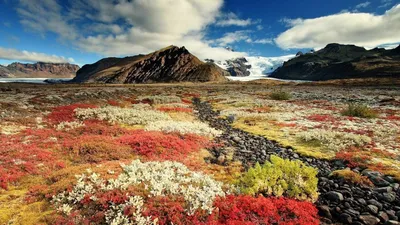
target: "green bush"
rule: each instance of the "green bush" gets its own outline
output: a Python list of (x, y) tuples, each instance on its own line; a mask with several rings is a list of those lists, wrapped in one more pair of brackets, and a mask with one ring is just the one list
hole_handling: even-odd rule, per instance
[(342, 115), (347, 116), (355, 117), (368, 118), (375, 118), (377, 117), (377, 113), (373, 110), (367, 106), (365, 105), (353, 104), (349, 104), (347, 110), (346, 108), (343, 112), (342, 110)]
[(318, 181), (317, 176), (317, 170), (311, 167), (307, 166), (299, 160), (292, 161), (283, 159), (277, 156), (272, 155), (269, 163), (268, 161), (263, 165), (257, 164), (252, 168), (251, 168), (239, 179), (238, 186), (241, 192), (246, 194), (255, 195), (261, 194), (265, 196), (269, 196), (272, 195), (277, 197), (282, 196), (296, 198), (300, 200), (316, 201), (318, 197), (317, 187)]
[(288, 100), (292, 98), (290, 97), (292, 97), (290, 93), (280, 90), (281, 91), (275, 91), (270, 94), (271, 99), (276, 100)]

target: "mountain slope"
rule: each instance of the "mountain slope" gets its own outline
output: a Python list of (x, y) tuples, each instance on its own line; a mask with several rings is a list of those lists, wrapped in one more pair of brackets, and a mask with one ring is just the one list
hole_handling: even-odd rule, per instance
[(376, 48), (371, 50), (367, 50), (363, 48), (352, 45), (329, 44), (324, 48), (316, 52), (300, 55), (284, 63), (282, 67), (279, 68), (271, 74), (271, 77), (282, 79), (305, 80), (312, 80), (317, 81), (324, 80), (350, 78), (381, 77), (400, 76), (400, 46), (395, 49), (389, 50)]
[(220, 81), (226, 81), (227, 72), (212, 63), (205, 63), (200, 60), (183, 47), (170, 46), (147, 55), (141, 55), (123, 58), (105, 58), (93, 64), (84, 66), (78, 71), (76, 76), (72, 82), (103, 83), (143, 83), (166, 82), (180, 82), (184, 81), (195, 82)]
[(11, 78), (73, 78), (80, 67), (76, 65), (67, 63), (49, 63), (39, 62), (32, 64), (27, 64), (15, 62), (7, 66), (0, 66), (0, 77)]

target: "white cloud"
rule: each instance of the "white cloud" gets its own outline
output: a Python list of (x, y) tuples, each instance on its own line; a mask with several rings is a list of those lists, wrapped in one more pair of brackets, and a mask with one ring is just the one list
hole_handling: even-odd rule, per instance
[(368, 13), (345, 13), (310, 19), (298, 19), (298, 22), (293, 23), (293, 27), (282, 33), (274, 40), (277, 45), (284, 49), (309, 48), (319, 49), (330, 43), (353, 44), (370, 48), (386, 44), (396, 43), (400, 42), (400, 4), (387, 11), (382, 15), (376, 15)]
[(232, 44), (236, 42), (245, 41), (249, 43), (253, 41), (251, 39), (249, 36), (250, 31), (248, 30), (241, 30), (243, 31), (238, 31), (226, 33), (225, 32), (224, 36), (214, 41), (220, 46), (226, 46), (230, 44)]
[(292, 27), (300, 24), (304, 21), (303, 20), (302, 18), (291, 19), (289, 18), (284, 17), (286, 18), (283, 18), (279, 21), (284, 24), (285, 24), (286, 27)]
[(271, 39), (256, 39), (258, 40), (254, 40), (253, 43), (260, 44), (273, 44), (273, 40)]
[(51, 31), (57, 34), (66, 39), (71, 40), (75, 39), (77, 35), (75, 28), (66, 22), (61, 13), (62, 8), (56, 1), (52, 0), (20, 0), (19, 3), (20, 7), (17, 10), (22, 19), (20, 22), (26, 27), (38, 32), (44, 37), (47, 31)]
[(239, 26), (243, 27), (248, 26), (259, 22), (255, 21), (250, 20), (252, 19), (241, 19), (235, 14), (231, 12), (232, 13), (222, 14), (222, 15), (215, 25), (218, 26), (222, 27), (233, 26)]
[(380, 4), (379, 8), (386, 8), (392, 5), (392, 3), (393, 5), (392, 0), (381, 0), (381, 6)]
[(71, 63), (75, 62), (73, 58), (67, 58), (60, 56), (44, 54), (44, 53), (31, 52), (23, 50), (23, 51), (18, 50), (14, 49), (9, 49), (0, 47), (0, 59), (9, 60), (15, 60), (33, 62), (40, 62), (61, 63), (65, 63), (69, 62)]
[[(184, 46), (190, 51), (201, 59), (210, 58), (220, 60), (247, 55), (242, 52), (232, 52), (220, 47), (211, 47), (212, 41), (206, 39), (206, 27), (216, 22), (222, 8), (223, 0), (134, 0), (130, 1), (126, 0), (111, 1), (107, 0), (69, 0), (69, 5), (62, 12), (56, 0), (28, 0), (22, 0), (18, 10), (22, 20), (22, 24), (26, 27), (42, 33), (53, 32), (65, 39), (69, 39), (75, 45), (84, 51), (96, 53), (108, 56), (120, 56), (147, 53), (171, 45)], [(46, 8), (60, 27), (46, 25), (45, 19), (51, 21), (49, 17)], [(81, 23), (88, 24), (97, 24), (85, 32), (80, 25)], [(29, 24), (29, 20), (36, 21)], [(78, 32), (78, 28), (83, 30)], [(73, 31), (68, 32), (69, 28)]]
[(372, 2), (367, 1), (362, 3), (361, 3), (355, 6), (356, 9), (359, 9), (368, 7), (371, 3)]

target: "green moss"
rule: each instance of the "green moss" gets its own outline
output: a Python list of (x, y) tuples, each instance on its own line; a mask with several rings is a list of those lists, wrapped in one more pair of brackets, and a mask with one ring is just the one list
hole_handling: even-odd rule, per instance
[(351, 169), (344, 169), (342, 170), (337, 170), (332, 172), (331, 176), (341, 177), (342, 178), (349, 182), (365, 186), (374, 186), (372, 182), (367, 177), (360, 175), (360, 174), (350, 170)]
[(312, 157), (320, 159), (333, 159), (336, 153), (322, 148), (318, 143), (305, 143), (301, 141), (297, 138), (287, 135), (281, 130), (282, 128), (275, 125), (266, 121), (255, 121), (253, 126), (251, 126), (245, 123), (245, 118), (240, 118), (234, 122), (233, 126), (236, 128), (241, 129), (250, 133), (263, 136), (267, 138), (278, 142), (284, 146), (290, 146), (298, 153), (304, 156)]
[(342, 115), (347, 116), (355, 117), (368, 118), (375, 118), (377, 117), (377, 113), (366, 105), (350, 104), (349, 104), (347, 108), (343, 112), (342, 110)]
[(272, 155), (270, 159), (271, 162), (267, 162), (262, 166), (257, 163), (254, 167), (249, 169), (239, 180), (238, 185), (242, 193), (253, 195), (262, 194), (268, 196), (272, 195), (277, 197), (281, 196), (285, 196), (302, 200), (316, 201), (318, 197), (317, 186), (318, 180), (316, 176), (317, 174), (317, 170), (311, 167), (306, 166), (305, 164), (297, 160), (295, 161), (285, 160), (277, 156)]

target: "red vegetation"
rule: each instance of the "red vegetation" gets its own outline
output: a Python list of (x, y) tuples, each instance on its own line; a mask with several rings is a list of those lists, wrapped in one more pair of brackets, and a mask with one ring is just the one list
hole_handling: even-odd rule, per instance
[(143, 213), (144, 216), (150, 216), (153, 218), (158, 218), (158, 224), (162, 225), (173, 224), (179, 225), (194, 224), (207, 224), (204, 222), (200, 222), (206, 220), (208, 215), (207, 212), (196, 212), (193, 216), (188, 216), (187, 213), (183, 207), (185, 203), (183, 197), (177, 197), (173, 199), (166, 197), (158, 196), (160, 197), (153, 197), (150, 199), (148, 199), (145, 205), (147, 207)]
[(97, 108), (97, 106), (96, 105), (88, 104), (84, 104), (78, 103), (76, 104), (68, 105), (64, 106), (54, 107), (52, 111), (47, 117), (50, 123), (55, 124), (56, 124), (60, 123), (64, 121), (66, 122), (70, 122), (74, 120), (75, 118), (74, 114), (74, 110), (78, 108)]
[(176, 107), (161, 107), (156, 110), (158, 110), (164, 112), (177, 112), (192, 113), (193, 111), (194, 110), (190, 108)]
[(139, 130), (131, 132), (129, 135), (125, 135), (119, 138), (119, 140), (122, 144), (126, 144), (130, 146), (135, 153), (148, 157), (149, 159), (162, 160), (177, 160), (189, 154), (190, 153), (198, 151), (201, 148), (205, 146), (208, 142), (206, 138), (195, 135), (165, 134), (161, 132), (150, 132)]
[(56, 160), (56, 158), (52, 152), (41, 148), (34, 144), (30, 143), (24, 144), (22, 139), (18, 136), (0, 136), (0, 188), (6, 189), (8, 184), (17, 181), (25, 175), (43, 175), (47, 174), (53, 170), (65, 166), (62, 162)]
[(338, 121), (331, 115), (327, 115), (313, 114), (315, 115), (311, 115), (307, 117), (308, 120), (318, 122), (333, 122)]
[(260, 197), (256, 198), (251, 196), (238, 196), (230, 195), (225, 198), (220, 198), (216, 200), (214, 204), (218, 209), (212, 216), (215, 216), (216, 223), (211, 224), (242, 224), (251, 225), (262, 224), (299, 225), (315, 225), (320, 224), (317, 215), (317, 210), (313, 204), (309, 202), (302, 202), (295, 200), (283, 198), (268, 198)]

